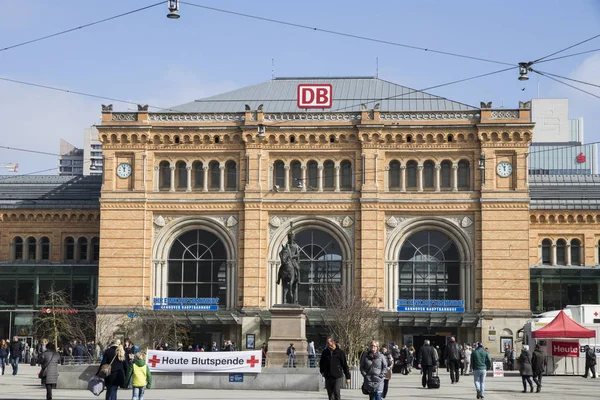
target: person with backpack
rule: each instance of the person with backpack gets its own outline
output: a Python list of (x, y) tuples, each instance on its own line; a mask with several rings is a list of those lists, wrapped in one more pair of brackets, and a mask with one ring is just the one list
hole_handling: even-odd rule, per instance
[(150, 389), (152, 384), (152, 377), (151, 372), (145, 360), (146, 356), (144, 352), (139, 352), (135, 354), (135, 361), (129, 368), (126, 379), (127, 382), (131, 381), (133, 393), (132, 394), (132, 400), (143, 400), (145, 389)]
[(296, 350), (293, 343), (290, 343), (290, 346), (287, 348), (286, 353), (288, 360), (287, 367), (290, 368), (296, 368)]
[(106, 389), (106, 395), (105, 400), (117, 400), (117, 392), (119, 387), (125, 387), (125, 367), (126, 363), (125, 352), (120, 340), (118, 339), (113, 339), (109, 347), (105, 350), (97, 375), (105, 379)]
[(588, 345), (584, 346), (585, 352), (585, 359), (586, 357), (585, 365), (585, 373), (583, 377), (587, 378), (589, 370), (590, 372), (591, 370), (591, 376), (592, 378), (596, 378), (596, 373), (595, 369), (596, 361), (596, 354), (595, 354), (593, 349)]
[(483, 349), (483, 345), (480, 341), (475, 345), (475, 349), (471, 353), (471, 359), (470, 361), (473, 372), (474, 380), (474, 384), (476, 389), (477, 395), (476, 394), (477, 399), (484, 399), (485, 389), (485, 380), (488, 368), (491, 368), (492, 364), (491, 358), (488, 352)]
[(22, 356), (24, 349), (23, 343), (19, 340), (18, 336), (14, 336), (9, 348), (10, 352), (10, 363), (12, 367), (13, 371), (13, 375), (17, 375), (18, 371), (19, 362)]

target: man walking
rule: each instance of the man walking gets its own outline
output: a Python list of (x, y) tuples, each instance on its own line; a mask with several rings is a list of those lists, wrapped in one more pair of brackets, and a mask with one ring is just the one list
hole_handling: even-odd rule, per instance
[(20, 342), (18, 336), (14, 336), (12, 341), (10, 345), (10, 363), (12, 367), (13, 371), (13, 375), (17, 375), (18, 371), (18, 367), (20, 359), (24, 350), (23, 342)]
[(588, 371), (591, 371), (591, 376), (592, 378), (596, 378), (596, 373), (595, 369), (596, 361), (596, 354), (593, 352), (595, 351), (588, 346), (590, 345), (586, 345), (584, 349), (585, 349), (585, 354), (586, 359), (585, 366), (585, 373), (583, 377), (587, 378), (588, 374)]
[(343, 382), (344, 375), (346, 378), (346, 383), (350, 384), (350, 374), (345, 353), (337, 345), (333, 336), (327, 337), (327, 346), (323, 351), (319, 362), (320, 372), (325, 379), (325, 385), (329, 400), (341, 400), (341, 396), (340, 392)]
[(536, 384), (536, 393), (539, 393), (541, 391), (542, 383), (542, 376), (545, 369), (545, 359), (544, 355), (541, 350), (540, 346), (536, 343), (532, 357), (532, 361), (531, 361), (533, 376), (533, 380)]
[(439, 358), (437, 352), (430, 344), (430, 340), (425, 340), (424, 343), (419, 352), (418, 361), (418, 367), (422, 369), (422, 385), (424, 389), (427, 385), (431, 378), (433, 372), (437, 366)]
[(314, 345), (314, 343), (311, 339), (307, 344), (308, 364), (309, 368), (314, 368), (315, 366), (315, 359), (316, 353)]
[(475, 349), (471, 352), (471, 365), (473, 372), (474, 378), (474, 382), (477, 393), (477, 399), (484, 399), (485, 389), (485, 380), (487, 369), (491, 367), (492, 363), (489, 353), (483, 349), (482, 343), (478, 342)]
[(450, 375), (451, 379), (451, 384), (458, 383), (460, 374), (459, 373), (460, 364), (461, 356), (461, 350), (459, 345), (456, 341), (454, 337), (450, 337), (450, 343), (447, 348), (448, 359)]

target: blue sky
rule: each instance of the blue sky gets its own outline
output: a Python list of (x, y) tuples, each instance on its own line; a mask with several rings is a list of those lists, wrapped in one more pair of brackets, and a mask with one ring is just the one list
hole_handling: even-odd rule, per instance
[[(115, 20), (29, 45), (0, 52), (0, 77), (32, 82), (163, 107), (168, 107), (270, 79), (274, 58), (276, 76), (374, 76), (379, 58), (379, 77), (406, 86), (419, 89), (502, 69), (502, 65), (445, 56), (290, 27), (181, 5), (181, 19), (166, 19), (167, 7), (163, 5)], [(194, 3), (317, 27), (450, 52), (514, 63), (533, 60), (600, 33), (600, 1), (507, 1), (497, 2), (463, 1), (384, 1), (373, 3), (361, 1), (281, 1), (188, 0)], [(83, 129), (100, 121), (100, 104), (109, 102), (0, 81), (0, 137), (2, 145), (58, 153), (61, 137), (78, 146), (83, 146)], [(150, 0), (23, 0), (0, 0), (0, 48), (121, 13), (158, 2)], [(516, 70), (489, 77), (432, 90), (433, 94), (476, 106), (482, 101), (493, 101), (494, 106), (517, 107), (519, 102), (537, 97), (538, 78), (533, 74), (527, 83), (518, 81)], [(600, 100), (541, 77), (539, 81), (540, 97), (569, 98), (571, 118), (584, 116), (586, 142), (600, 141)], [(540, 70), (600, 85), (600, 52), (539, 64)], [(0, 164), (19, 161), (21, 174), (56, 167), (58, 158), (0, 149)], [(600, 47), (600, 37), (561, 55)], [(126, 111), (131, 105), (113, 102), (116, 110)], [(600, 89), (582, 85), (585, 89), (600, 96)]]

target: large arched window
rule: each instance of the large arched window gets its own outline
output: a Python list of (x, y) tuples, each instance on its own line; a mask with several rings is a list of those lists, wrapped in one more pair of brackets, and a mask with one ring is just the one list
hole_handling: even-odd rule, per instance
[(15, 261), (19, 261), (23, 260), (23, 239), (20, 237), (15, 237), (13, 241), (14, 251), (14, 259)]
[(460, 258), (458, 250), (454, 242), (445, 234), (439, 231), (425, 230), (413, 234), (404, 242), (399, 255), (399, 299), (460, 300)]
[(396, 189), (400, 188), (401, 184), (400, 179), (400, 162), (396, 160), (394, 160), (389, 163), (389, 169), (388, 184), (390, 189)]
[(470, 190), (470, 166), (469, 161), (465, 160), (460, 160), (458, 164), (458, 188), (464, 190)]
[(67, 261), (74, 261), (75, 259), (75, 241), (72, 237), (68, 237), (65, 239), (64, 246), (64, 260)]
[(341, 190), (352, 190), (353, 186), (353, 182), (352, 165), (351, 161), (347, 160), (343, 160), (340, 165), (341, 173)]
[(211, 161), (209, 164), (210, 181), (209, 186), (212, 189), (219, 189), (220, 187), (220, 165), (218, 161)]
[(552, 263), (552, 258), (551, 254), (552, 246), (552, 241), (549, 239), (544, 239), (542, 242), (542, 264), (545, 265), (551, 265)]
[(50, 259), (50, 241), (48, 237), (42, 237), (41, 240), (41, 260), (44, 261), (49, 261)]
[(225, 188), (228, 190), (237, 190), (237, 165), (235, 161), (231, 160), (230, 160), (225, 163), (226, 181)]
[(308, 307), (321, 307), (325, 306), (326, 296), (332, 287), (340, 286), (342, 282), (342, 256), (339, 243), (329, 234), (323, 231), (313, 229), (309, 229), (296, 233), (294, 240), (300, 248), (300, 265), (299, 300), (299, 304)]
[(407, 181), (406, 185), (408, 189), (416, 189), (417, 187), (417, 162), (413, 160), (407, 162), (406, 169), (406, 177)]
[(273, 182), (274, 188), (275, 188), (279, 187), (282, 191), (283, 190), (285, 183), (285, 166), (283, 161), (279, 160), (278, 160), (274, 162), (273, 177)]
[(582, 261), (580, 256), (581, 246), (581, 242), (577, 239), (572, 239), (570, 245), (571, 266), (572, 265), (582, 265)]
[(178, 161), (176, 164), (176, 188), (181, 190), (185, 190), (187, 187), (187, 166), (186, 162), (182, 161)]
[(28, 237), (27, 240), (27, 256), (29, 261), (36, 261), (37, 251), (37, 242), (35, 238), (33, 237)]
[(323, 175), (324, 181), (324, 189), (329, 190), (333, 190), (335, 186), (335, 165), (333, 161), (329, 160), (328, 160), (326, 161), (325, 161), (323, 166), (324, 172), (323, 170), (324, 177)]
[(219, 304), (222, 308), (226, 305), (227, 279), (227, 255), (224, 243), (213, 233), (205, 230), (195, 229), (184, 233), (175, 240), (169, 252), (168, 264), (167, 297), (184, 298), (219, 298)]
[(440, 185), (442, 189), (447, 189), (451, 188), (451, 182), (452, 164), (449, 160), (445, 160), (441, 162), (441, 181)]
[(556, 265), (566, 265), (566, 241), (563, 239), (558, 239), (556, 243)]
[(424, 165), (423, 163), (424, 169), (424, 177), (423, 175), (424, 182), (423, 184), (424, 188), (428, 189), (432, 189), (434, 186), (434, 162), (432, 161), (425, 161)]
[(162, 161), (159, 165), (159, 189), (164, 190), (170, 190), (171, 178), (170, 163), (167, 161)]
[(308, 188), (306, 189), (316, 190), (318, 187), (318, 165), (316, 161), (309, 161), (307, 165), (308, 173)]
[(81, 261), (87, 261), (88, 259), (88, 239), (84, 237), (82, 237), (78, 239), (79, 257), (80, 262)]
[(292, 190), (301, 190), (306, 183), (302, 179), (302, 173), (301, 162), (295, 160), (290, 163), (291, 173), (291, 177), (292, 179), (290, 183)]
[(203, 163), (200, 161), (196, 161), (192, 164), (193, 184), (193, 188), (196, 189), (202, 189), (204, 185), (204, 176)]

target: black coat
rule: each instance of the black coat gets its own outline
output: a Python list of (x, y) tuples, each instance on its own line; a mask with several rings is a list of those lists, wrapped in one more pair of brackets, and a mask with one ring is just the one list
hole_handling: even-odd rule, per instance
[(586, 352), (586, 365), (589, 366), (595, 366), (596, 364), (596, 354), (595, 354), (593, 349), (589, 348)]
[(337, 347), (332, 351), (326, 347), (322, 353), (319, 364), (321, 375), (327, 379), (337, 379), (345, 376), (347, 380), (351, 378), (346, 356), (343, 350)]
[(534, 350), (531, 360), (531, 364), (534, 376), (535, 375), (541, 375), (545, 370), (545, 359), (544, 355), (541, 350)]
[(439, 357), (438, 358), (437, 351), (430, 345), (424, 345), (419, 351), (418, 360), (418, 364), (421, 364), (423, 366), (433, 366), (437, 365)]
[(460, 349), (459, 344), (455, 342), (452, 342), (448, 345), (447, 350), (447, 359), (450, 361), (459, 361), (461, 358), (461, 353)]
[(104, 353), (100, 367), (103, 365), (112, 363), (111, 368), (111, 374), (105, 378), (105, 382), (107, 386), (117, 386), (121, 387), (125, 386), (125, 361), (121, 360), (120, 361), (118, 357), (114, 357), (117, 351), (117, 346), (110, 346)]
[(10, 358), (12, 359), (21, 358), (24, 347), (22, 342), (18, 341), (15, 341), (11, 342), (9, 347), (10, 351)]

